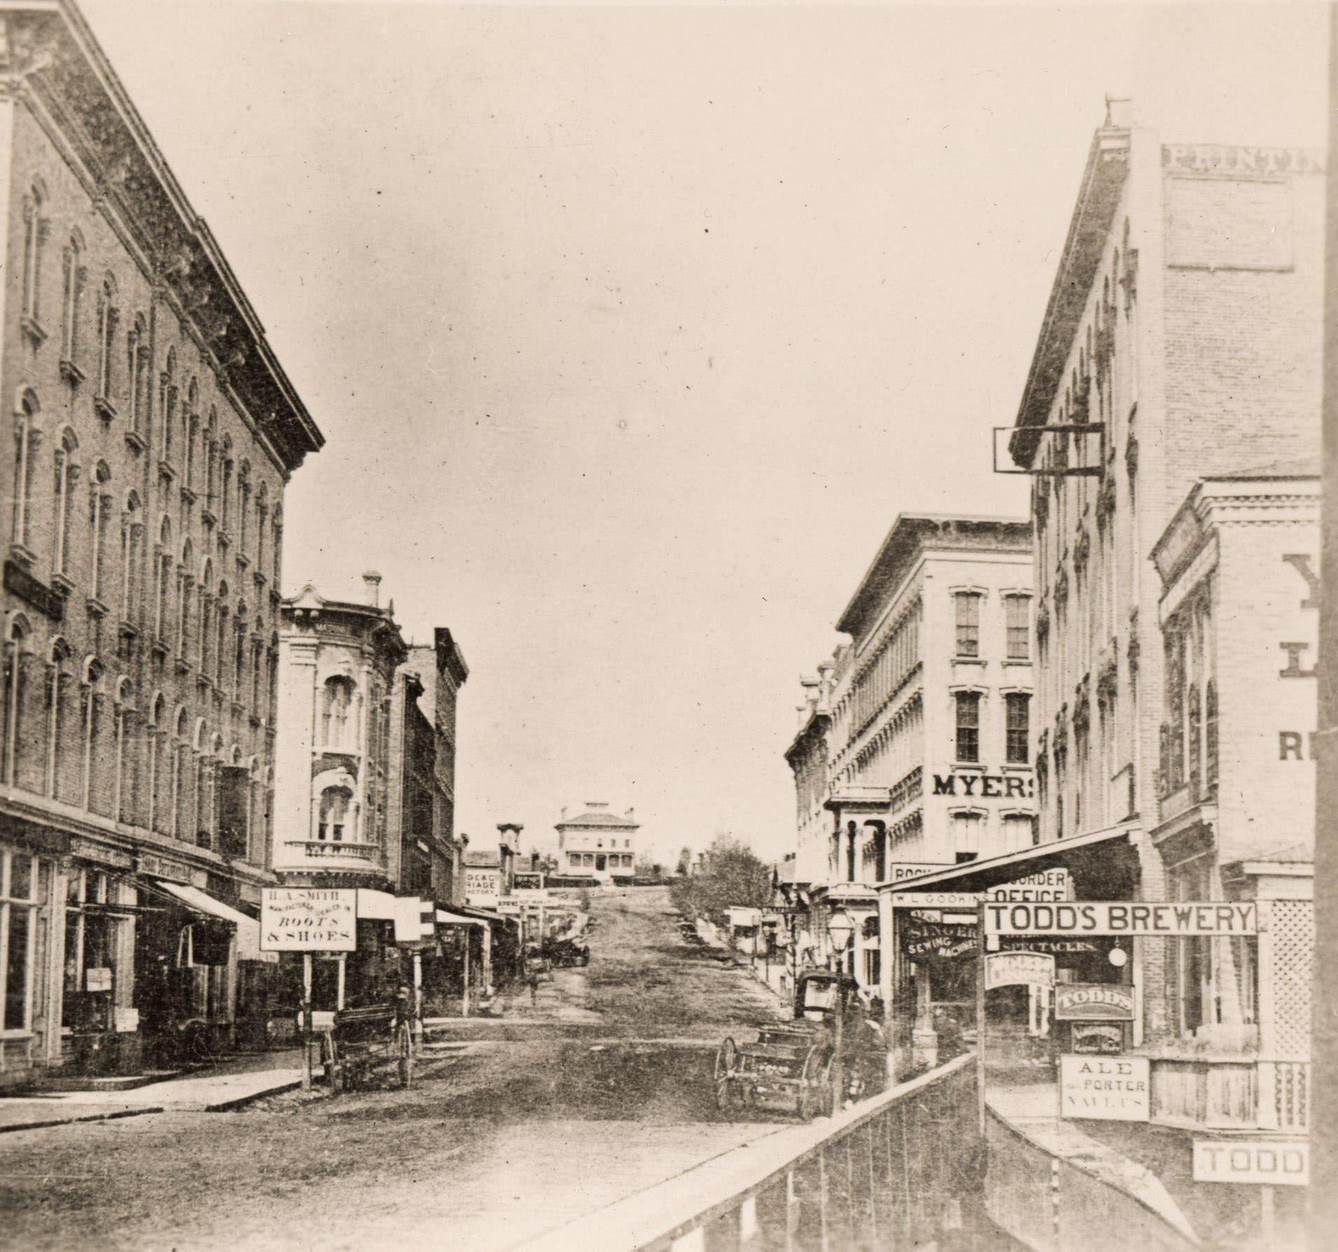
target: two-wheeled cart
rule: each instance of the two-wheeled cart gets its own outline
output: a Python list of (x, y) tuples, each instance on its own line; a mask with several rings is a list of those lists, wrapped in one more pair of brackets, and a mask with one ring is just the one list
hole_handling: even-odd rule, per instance
[(326, 1079), (332, 1092), (347, 1091), (364, 1086), (373, 1075), (393, 1070), (401, 1087), (408, 1088), (412, 1084), (414, 1065), (414, 1045), (410, 1016), (403, 1002), (340, 1010), (335, 1013), (332, 1029), (322, 1037), (322, 1057)]

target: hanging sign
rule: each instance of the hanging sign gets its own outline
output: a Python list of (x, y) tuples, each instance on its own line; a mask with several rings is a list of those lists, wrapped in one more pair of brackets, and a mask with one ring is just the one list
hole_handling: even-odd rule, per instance
[(1073, 899), (1072, 885), (1068, 868), (1058, 867), (1032, 873), (1014, 881), (987, 889), (985, 893), (987, 900), (1000, 901), (1068, 901)]
[(976, 925), (953, 924), (928, 920), (914, 914), (905, 921), (903, 933), (904, 950), (911, 959), (941, 958), (951, 958), (975, 951), (978, 945)]
[(1310, 1180), (1310, 1164), (1309, 1143), (1305, 1141), (1257, 1140), (1232, 1140), (1223, 1141), (1197, 1140), (1193, 1142), (1193, 1181), (1198, 1182), (1241, 1183), (1307, 1186)]
[(1063, 1118), (1132, 1121), (1150, 1121), (1150, 1063), (1147, 1057), (1103, 1057), (1065, 1054), (1060, 1057), (1060, 1111)]
[(1119, 1023), (1074, 1022), (1070, 1024), (1071, 1040), (1071, 1049), (1074, 1053), (1089, 1054), (1112, 1055), (1120, 1054), (1124, 1049), (1123, 1028)]
[(1111, 902), (1039, 903), (987, 901), (984, 906), (986, 935), (1118, 935), (1193, 936), (1223, 935), (1250, 936), (1257, 934), (1257, 915), (1255, 902)]
[(909, 881), (933, 873), (952, 868), (954, 865), (943, 863), (920, 863), (892, 863), (888, 866), (889, 871), (887, 881), (895, 885)]
[(1133, 987), (1120, 984), (1069, 983), (1056, 986), (1054, 1016), (1057, 1021), (1130, 1021), (1134, 1019), (1135, 998)]
[(987, 954), (985, 958), (985, 986), (987, 991), (999, 987), (1017, 985), (1035, 986), (1051, 989), (1055, 987), (1055, 959), (1053, 955), (1024, 951), (1012, 951)]
[(904, 891), (892, 893), (892, 908), (933, 909), (937, 908), (960, 909), (975, 909), (982, 898), (978, 893), (956, 892), (937, 892), (929, 891), (917, 892)]
[(1101, 950), (1101, 945), (1096, 939), (1056, 938), (1044, 936), (1028, 936), (1026, 937), (1005, 937), (1000, 940), (1001, 948), (1006, 951), (1016, 951), (1027, 950), (1058, 955), (1080, 953), (1094, 953)]
[(298, 888), (266, 888), (261, 892), (260, 949), (266, 951), (335, 952), (356, 950), (356, 891), (351, 889)]

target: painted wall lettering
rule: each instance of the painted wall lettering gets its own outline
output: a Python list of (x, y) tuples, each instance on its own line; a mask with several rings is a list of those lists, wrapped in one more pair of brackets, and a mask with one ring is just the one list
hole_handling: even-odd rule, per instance
[(937, 774), (933, 775), (933, 796), (958, 796), (982, 798), (1026, 799), (1034, 797), (1034, 779), (1029, 776), (965, 773)]

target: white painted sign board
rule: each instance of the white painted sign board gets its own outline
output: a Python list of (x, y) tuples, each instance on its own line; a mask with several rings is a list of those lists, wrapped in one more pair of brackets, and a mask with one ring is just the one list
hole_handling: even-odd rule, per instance
[(986, 935), (1100, 935), (1206, 936), (1217, 935), (1251, 936), (1257, 933), (1257, 912), (1255, 902), (1108, 902), (1040, 903), (987, 901), (984, 906)]
[(985, 956), (985, 985), (987, 990), (1005, 986), (1020, 985), (1036, 986), (1051, 989), (1055, 988), (1055, 957), (1051, 954), (1017, 951), (992, 953)]
[(1309, 1142), (1302, 1141), (1228, 1139), (1224, 1140), (1194, 1140), (1193, 1145), (1193, 1181), (1207, 1182), (1307, 1186), (1310, 1180)]
[(1131, 1121), (1148, 1121), (1150, 1117), (1150, 1063), (1147, 1057), (1110, 1057), (1082, 1054), (1065, 1054), (1060, 1057), (1060, 1112), (1062, 1118)]
[(353, 952), (356, 947), (356, 891), (351, 889), (300, 888), (263, 888), (261, 898), (260, 947), (262, 951), (325, 952)]

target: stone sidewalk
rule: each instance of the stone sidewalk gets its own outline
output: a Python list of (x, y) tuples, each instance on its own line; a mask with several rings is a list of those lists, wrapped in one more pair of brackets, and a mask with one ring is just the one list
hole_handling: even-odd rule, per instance
[(302, 1079), (301, 1050), (296, 1049), (231, 1059), (209, 1069), (133, 1088), (29, 1093), (0, 1097), (0, 1133), (76, 1122), (105, 1120), (165, 1111), (226, 1111), (264, 1097), (297, 1088)]

